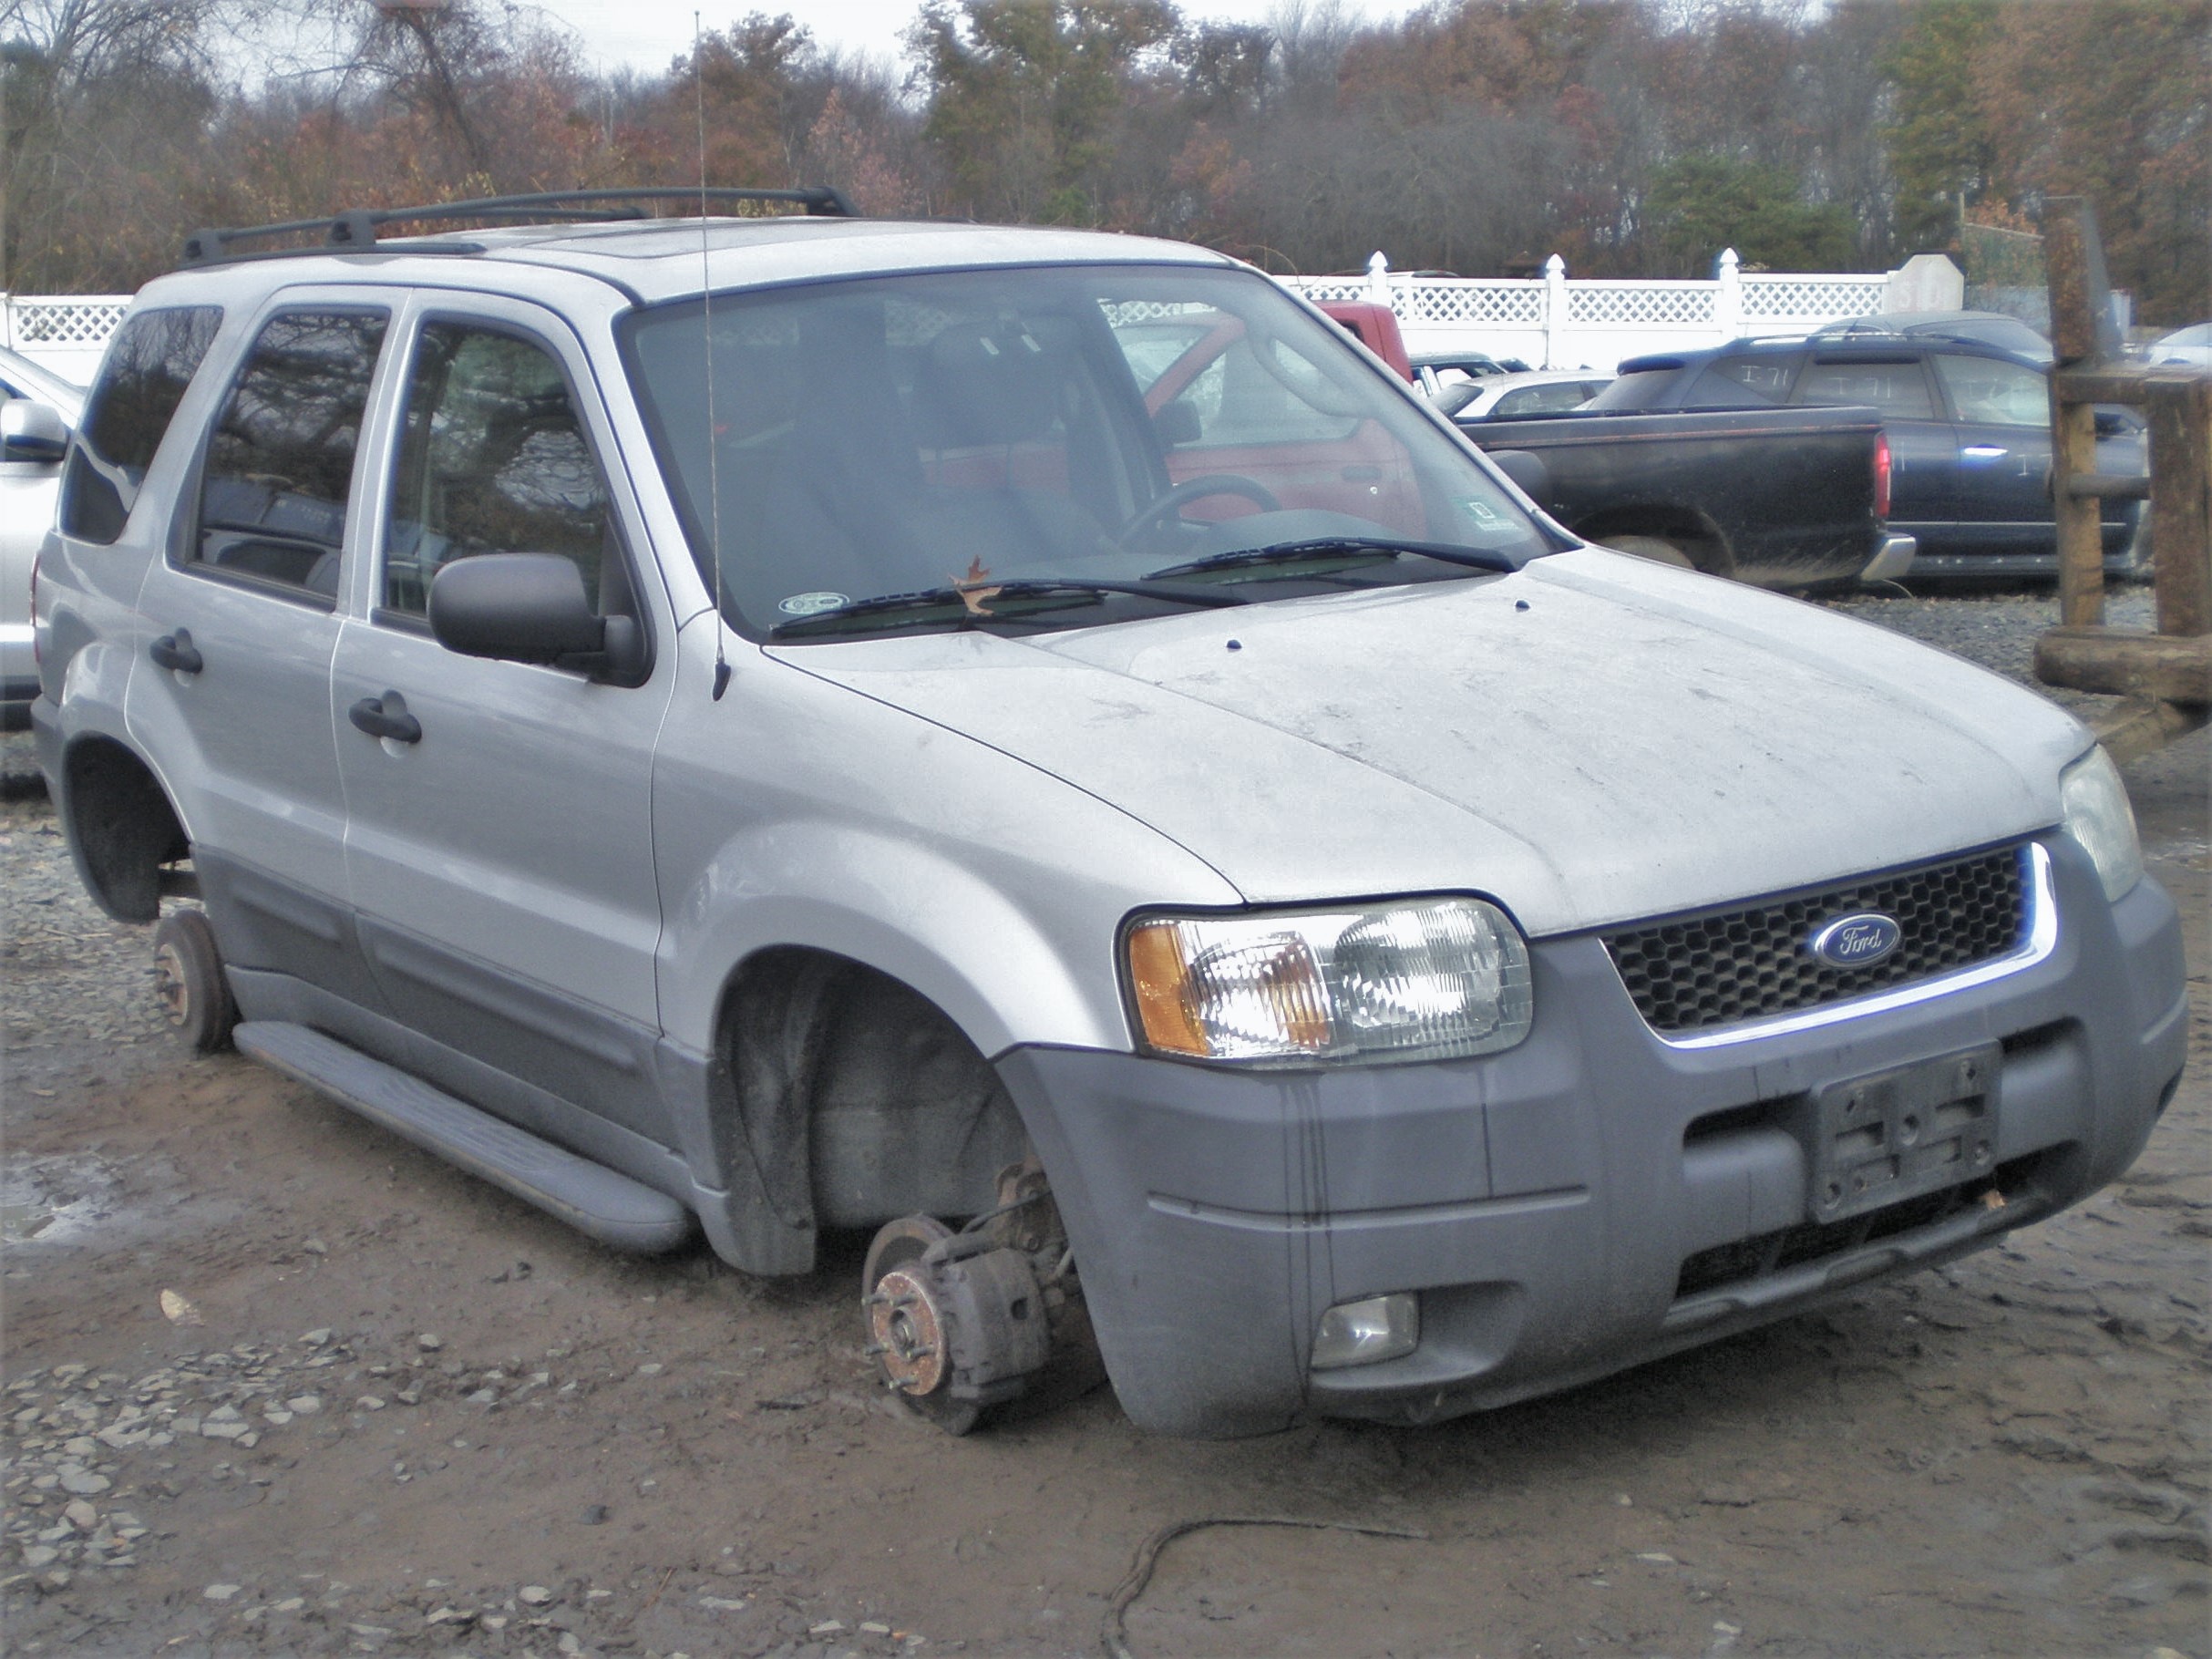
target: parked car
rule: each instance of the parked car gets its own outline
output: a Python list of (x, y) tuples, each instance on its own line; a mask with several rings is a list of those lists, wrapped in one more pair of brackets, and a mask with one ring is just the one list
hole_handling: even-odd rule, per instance
[(2175, 330), (2156, 339), (2145, 350), (2145, 354), (2153, 366), (2180, 366), (2212, 371), (2212, 323), (2203, 323)]
[(2005, 314), (1973, 310), (1887, 313), (1832, 322), (1813, 331), (1812, 338), (1878, 338), (1899, 335), (1977, 343), (1995, 347), (2047, 368), (2056, 358), (2050, 339), (2026, 322)]
[(1435, 399), (1438, 409), (1461, 425), (1564, 413), (1576, 408), (1610, 385), (1611, 375), (1585, 371), (1534, 371), (1502, 374), (1445, 386)]
[[(2001, 347), (1947, 336), (1850, 335), (1788, 340), (1748, 339), (1698, 353), (1650, 356), (1624, 361), (1619, 379), (1591, 401), (1591, 412), (1857, 405), (1878, 410), (1893, 455), (1890, 526), (1918, 541), (1914, 577), (2052, 575), (2056, 572), (2056, 539), (2049, 481), (2052, 459), (2048, 379), (2044, 369)], [(2102, 507), (2107, 572), (2120, 576), (2148, 573), (2147, 538), (2138, 544), (2143, 503), (2109, 500)], [(2141, 428), (2100, 411), (2097, 463), (2101, 473), (2142, 475), (2148, 466)]]
[(1412, 366), (1417, 377), (1425, 372), (1434, 375), (1441, 385), (1449, 385), (1462, 378), (1478, 379), (1486, 376), (1529, 371), (1530, 366), (1519, 358), (1493, 356), (1479, 352), (1462, 351), (1422, 354), (1411, 357)]
[(26, 728), (37, 685), (31, 621), (33, 567), (38, 544), (52, 525), (65, 445), (82, 407), (83, 390), (13, 351), (0, 347), (0, 730)]
[[(952, 1430), (1024, 1388), (1087, 1324), (1131, 1419), (1175, 1434), (1258, 1433), (1309, 1414), (1423, 1422), (1573, 1385), (1984, 1247), (2114, 1180), (2178, 1088), (2188, 1017), (2177, 914), (2143, 866), (2119, 774), (2072, 716), (1996, 675), (1836, 614), (1588, 545), (1538, 513), (1425, 399), (1260, 273), (1200, 248), (1111, 234), (841, 219), (830, 191), (757, 193), (822, 215), (580, 223), (580, 195), (339, 216), (325, 249), (265, 248), (299, 228), (196, 236), (193, 263), (143, 287), (108, 352), (71, 451), (38, 590), (38, 748), (81, 879), (111, 917), (151, 924), (170, 1018), (201, 1048), (227, 1042), (617, 1246), (667, 1250), (696, 1235), (748, 1273), (808, 1273), (826, 1229), (873, 1229), (855, 1310), (885, 1385)], [(447, 217), (522, 223), (377, 242), (375, 227)], [(1189, 338), (1160, 369), (1162, 325)]]

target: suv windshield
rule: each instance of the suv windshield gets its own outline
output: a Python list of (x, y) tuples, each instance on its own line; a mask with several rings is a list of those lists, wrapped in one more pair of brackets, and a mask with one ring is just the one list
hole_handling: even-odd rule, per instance
[[(1556, 544), (1473, 459), (1335, 335), (1261, 277), (1201, 267), (1110, 267), (965, 271), (717, 295), (636, 313), (625, 325), (625, 357), (661, 467), (705, 576), (719, 558), (725, 613), (747, 634), (833, 634), (846, 614), (856, 630), (1003, 621), (1032, 627), (1096, 623), (1187, 603), (1193, 584), (1257, 600), (1326, 587), (1472, 578), (1477, 566), (1511, 569)], [(1084, 584), (1080, 603), (1039, 603), (1039, 583)], [(1291, 549), (1361, 543), (1361, 557), (1291, 556)], [(1021, 583), (1028, 602), (994, 606), (989, 587)], [(936, 601), (898, 607), (869, 603), (896, 594)], [(1152, 588), (1146, 576), (1204, 565)], [(1268, 548), (1282, 558), (1223, 559)]]

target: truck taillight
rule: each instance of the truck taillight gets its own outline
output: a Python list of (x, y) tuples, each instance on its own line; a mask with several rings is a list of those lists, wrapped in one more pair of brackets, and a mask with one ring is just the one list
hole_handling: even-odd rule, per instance
[(1890, 514), (1892, 489), (1892, 452), (1886, 433), (1878, 433), (1873, 459), (1874, 486), (1874, 511), (1877, 518), (1886, 520)]

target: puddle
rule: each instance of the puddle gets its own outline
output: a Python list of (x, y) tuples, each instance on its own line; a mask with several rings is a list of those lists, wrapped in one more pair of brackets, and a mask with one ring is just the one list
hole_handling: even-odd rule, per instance
[(114, 1213), (119, 1180), (110, 1164), (88, 1154), (12, 1159), (0, 1180), (0, 1240), (11, 1244), (56, 1244), (77, 1242), (89, 1236)]

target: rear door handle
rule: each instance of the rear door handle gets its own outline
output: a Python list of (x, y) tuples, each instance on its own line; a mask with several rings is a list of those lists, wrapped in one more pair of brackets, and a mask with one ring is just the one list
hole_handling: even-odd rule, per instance
[(205, 663), (193, 644), (188, 629), (180, 628), (171, 633), (157, 638), (149, 644), (149, 656), (159, 666), (181, 674), (195, 675), (202, 671)]
[(2003, 446), (1983, 445), (1972, 445), (1962, 448), (1960, 454), (1964, 459), (1975, 460), (1986, 460), (2002, 458), (2009, 452)]
[(352, 705), (348, 712), (349, 720), (356, 728), (375, 737), (407, 744), (418, 742), (423, 736), (421, 725), (406, 709), (404, 699), (397, 691), (388, 691), (381, 696), (365, 696)]

